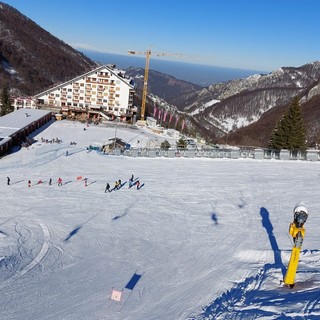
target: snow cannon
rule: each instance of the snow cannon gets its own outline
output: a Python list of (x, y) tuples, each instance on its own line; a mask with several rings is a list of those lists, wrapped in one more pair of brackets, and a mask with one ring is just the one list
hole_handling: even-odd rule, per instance
[(294, 244), (292, 250), (291, 255), (286, 274), (284, 278), (283, 282), (291, 288), (293, 288), (295, 281), (295, 277), (298, 265), (300, 253), (305, 233), (304, 224), (307, 219), (309, 214), (307, 208), (300, 205), (295, 207), (293, 211), (294, 215), (294, 221), (290, 224), (289, 229), (289, 233), (293, 238), (293, 242)]

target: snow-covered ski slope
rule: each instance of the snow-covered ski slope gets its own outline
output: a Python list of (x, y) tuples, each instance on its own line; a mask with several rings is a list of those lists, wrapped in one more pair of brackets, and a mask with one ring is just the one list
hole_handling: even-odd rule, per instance
[[(63, 121), (54, 123), (35, 137), (38, 141), (30, 147), (6, 156), (0, 160), (0, 191), (1, 197), (0, 232), (0, 319), (5, 320), (99, 320), (254, 319), (320, 319), (320, 198), (320, 162), (239, 159), (133, 158), (102, 155), (95, 151), (87, 152), (86, 145), (104, 141), (114, 136), (116, 130), (91, 125), (85, 132), (81, 124)], [(306, 231), (294, 289), (289, 289), (280, 285), (290, 257), (292, 240), (288, 233), (289, 224), (293, 218), (292, 208), (302, 200), (311, 213), (305, 225)], [(116, 180), (128, 181), (132, 174), (145, 184), (140, 190), (128, 187), (128, 182), (119, 190), (104, 194), (107, 181), (113, 187)], [(117, 135), (134, 143), (142, 143), (146, 134), (118, 128)], [(58, 137), (64, 141), (59, 144), (41, 143), (40, 137), (50, 139)], [(112, 290), (122, 291), (121, 302), (110, 300)], [(61, 176), (64, 184), (59, 188), (57, 180)], [(89, 180), (87, 188), (80, 176)], [(11, 185), (7, 187), (7, 175), (11, 180)], [(48, 185), (49, 178), (53, 178), (53, 185)], [(26, 186), (30, 178), (32, 187)], [(78, 145), (69, 145), (74, 140)]]

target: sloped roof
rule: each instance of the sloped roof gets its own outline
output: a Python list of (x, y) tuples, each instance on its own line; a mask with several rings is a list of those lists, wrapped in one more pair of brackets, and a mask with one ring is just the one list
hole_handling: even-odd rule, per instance
[(127, 143), (121, 139), (119, 138), (111, 138), (107, 140), (110, 141), (110, 144), (116, 143), (118, 145), (123, 147), (127, 145)]
[(127, 84), (127, 85), (133, 89), (135, 85), (130, 84), (131, 80), (132, 79), (125, 78), (120, 75), (123, 71), (119, 69), (116, 69), (115, 66), (107, 65), (103, 65), (84, 74), (82, 74), (76, 77), (65, 82), (55, 86), (42, 92), (35, 95), (34, 98), (37, 98), (57, 89), (65, 86), (76, 81), (80, 80), (84, 77), (89, 76), (95, 73), (104, 69), (106, 69), (111, 73)]

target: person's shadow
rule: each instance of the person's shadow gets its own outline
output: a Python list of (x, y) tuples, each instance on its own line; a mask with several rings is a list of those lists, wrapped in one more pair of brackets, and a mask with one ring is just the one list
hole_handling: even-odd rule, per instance
[(212, 213), (211, 216), (211, 218), (217, 226), (218, 223), (218, 219), (216, 213)]

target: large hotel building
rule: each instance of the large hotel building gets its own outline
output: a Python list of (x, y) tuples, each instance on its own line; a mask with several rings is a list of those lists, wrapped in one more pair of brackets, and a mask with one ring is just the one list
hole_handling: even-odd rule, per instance
[(96, 119), (104, 118), (110, 120), (119, 119), (122, 121), (133, 121), (137, 111), (137, 108), (133, 106), (134, 84), (132, 79), (125, 77), (125, 72), (116, 68), (114, 65), (104, 65), (70, 80), (49, 89), (36, 95), (31, 100), (16, 98), (14, 102), (16, 108), (29, 107), (48, 109), (54, 112), (62, 114), (69, 118), (80, 119), (85, 119), (89, 118)]

